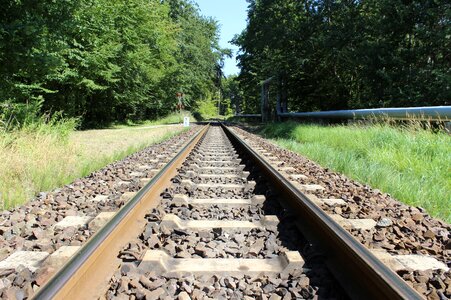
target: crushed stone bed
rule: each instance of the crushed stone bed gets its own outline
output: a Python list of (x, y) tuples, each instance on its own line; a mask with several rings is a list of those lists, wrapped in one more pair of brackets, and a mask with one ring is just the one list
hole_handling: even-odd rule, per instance
[[(343, 175), (322, 167), (316, 163), (294, 152), (284, 149), (261, 137), (250, 132), (251, 130), (241, 126), (233, 126), (235, 132), (263, 148), (279, 161), (283, 161), (285, 166), (293, 168), (292, 173), (305, 175), (294, 180), (301, 184), (316, 184), (321, 186), (325, 189), (308, 192), (320, 199), (343, 199), (345, 204), (337, 205), (321, 204), (321, 208), (331, 215), (338, 215), (346, 219), (373, 219), (377, 225), (367, 230), (348, 228), (350, 233), (369, 249), (383, 249), (392, 254), (416, 254), (430, 256), (441, 262), (449, 268), (451, 267), (451, 225), (432, 217), (422, 208), (409, 206), (398, 201), (389, 195), (371, 187), (350, 179)], [(397, 273), (419, 292), (429, 299), (442, 299), (451, 298), (451, 272), (442, 270), (429, 270), (423, 271), (401, 270)]]

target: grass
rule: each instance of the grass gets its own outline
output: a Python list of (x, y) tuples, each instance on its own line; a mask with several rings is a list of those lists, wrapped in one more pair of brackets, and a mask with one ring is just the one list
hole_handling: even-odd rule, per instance
[(51, 190), (69, 183), (76, 179), (84, 176), (114, 161), (119, 160), (132, 153), (140, 150), (147, 146), (166, 139), (184, 130), (182, 126), (142, 127), (123, 127), (119, 129), (92, 130), (86, 131), (73, 131), (75, 125), (66, 120), (58, 124), (42, 124), (37, 128), (23, 128), (8, 132), (0, 131), (0, 209), (7, 209), (24, 203), (32, 198), (38, 192)]
[(371, 186), (389, 194), (404, 203), (425, 208), (431, 215), (442, 219), (449, 223), (451, 222), (451, 136), (443, 132), (437, 133), (422, 129), (418, 126), (394, 127), (387, 124), (376, 124), (369, 126), (348, 125), (334, 126), (304, 125), (291, 122), (269, 124), (261, 129), (261, 134), (274, 140), (278, 145), (303, 155), (325, 167), (332, 169), (360, 182)]
[(145, 123), (148, 125), (153, 125), (174, 124), (178, 124), (183, 123), (184, 119), (186, 116), (190, 118), (190, 122), (195, 122), (197, 121), (191, 113), (192, 112), (187, 111), (183, 111), (180, 113), (173, 113), (163, 118)]
[(183, 111), (180, 113), (176, 112), (168, 115), (162, 118), (160, 118), (156, 120), (150, 120), (137, 123), (130, 121), (129, 121), (125, 124), (115, 124), (111, 127), (115, 129), (128, 128), (131, 126), (141, 126), (139, 127), (148, 126), (154, 126), (174, 124), (179, 124), (183, 123), (185, 115), (186, 116), (190, 118), (190, 122), (195, 122), (197, 121), (195, 117), (188, 111)]

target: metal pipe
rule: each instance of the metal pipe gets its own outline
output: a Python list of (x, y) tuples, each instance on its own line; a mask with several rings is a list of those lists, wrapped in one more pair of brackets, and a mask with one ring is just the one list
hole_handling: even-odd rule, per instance
[(260, 118), (261, 116), (261, 114), (236, 114), (235, 117), (253, 118)]
[(386, 117), (398, 120), (416, 119), (425, 120), (433, 120), (444, 121), (451, 120), (451, 106), (433, 106), (429, 107), (418, 107), (396, 108), (361, 109), (353, 110), (340, 110), (330, 111), (308, 112), (282, 113), (278, 115), (283, 117), (306, 118), (322, 118), (345, 119), (361, 119), (375, 117)]
[[(348, 119), (362, 119), (376, 117), (385, 117), (397, 120), (405, 120), (412, 119), (438, 121), (451, 121), (451, 106), (432, 106), (430, 107), (418, 107), (396, 108), (359, 109), (355, 110), (342, 110), (328, 111), (279, 113), (277, 114), (282, 117), (303, 118)], [(260, 117), (260, 114), (243, 114), (234, 116), (239, 117), (250, 118), (255, 117)]]

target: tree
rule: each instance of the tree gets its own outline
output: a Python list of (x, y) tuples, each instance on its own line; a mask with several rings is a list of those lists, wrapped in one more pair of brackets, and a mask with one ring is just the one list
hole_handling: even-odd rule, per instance
[[(249, 0), (248, 26), (241, 34), (235, 37), (234, 43), (240, 47), (239, 61), (241, 72), (237, 79), (244, 95), (243, 108), (246, 113), (259, 111), (259, 83), (265, 79), (273, 76), (284, 82), (284, 88), (289, 98), (289, 107), (293, 110), (318, 110), (392, 106), (438, 105), (447, 103), (451, 97), (450, 23), (451, 5), (447, 1), (435, 0), (390, 1), (386, 0), (352, 1), (324, 0), (319, 1), (301, 0)], [(272, 95), (277, 87), (272, 87)]]
[(26, 103), (30, 101), (42, 101), (42, 111), (61, 111), (67, 116), (81, 116), (84, 127), (102, 126), (114, 121), (149, 119), (166, 114), (172, 110), (175, 104), (175, 93), (182, 90), (193, 107), (196, 101), (215, 90), (217, 66), (224, 54), (218, 45), (218, 26), (215, 20), (201, 16), (196, 5), (184, 0), (140, 0), (120, 1), (92, 0), (71, 1), (25, 0), (9, 2), (0, 13), (0, 99), (16, 103)]

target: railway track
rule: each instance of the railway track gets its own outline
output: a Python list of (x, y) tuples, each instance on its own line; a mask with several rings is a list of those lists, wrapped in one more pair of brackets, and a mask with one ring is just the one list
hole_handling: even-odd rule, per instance
[(103, 227), (77, 253), (36, 295), (35, 299), (129, 298), (198, 298), (259, 298), (279, 299), (327, 297), (335, 298), (362, 297), (396, 299), (413, 299), (422, 297), (320, 209), (287, 179), (290, 169), (275, 170), (272, 163), (258, 155), (265, 149), (254, 149), (231, 130), (217, 126), (207, 126), (188, 142), (178, 154)]
[(24, 206), (0, 214), (0, 299), (48, 298), (167, 299), (225, 299), (362, 298), (420, 298), (411, 287), (428, 299), (445, 299), (451, 295), (450, 254), (450, 225), (430, 217), (419, 208), (405, 206), (370, 188), (318, 167), (306, 160), (236, 127), (215, 126), (195, 127), (177, 137), (139, 152), (60, 189), (46, 193)]

